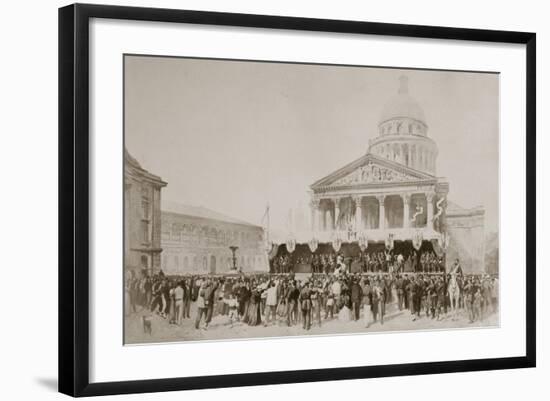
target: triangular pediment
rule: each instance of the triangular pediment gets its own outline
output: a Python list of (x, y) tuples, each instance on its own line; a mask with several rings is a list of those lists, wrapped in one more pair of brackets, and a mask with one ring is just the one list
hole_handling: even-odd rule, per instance
[(367, 154), (312, 184), (311, 187), (313, 190), (323, 187), (347, 187), (357, 185), (365, 185), (370, 184), (374, 185), (392, 183), (400, 183), (424, 181), (433, 181), (436, 177), (431, 175), (392, 161), (371, 154)]

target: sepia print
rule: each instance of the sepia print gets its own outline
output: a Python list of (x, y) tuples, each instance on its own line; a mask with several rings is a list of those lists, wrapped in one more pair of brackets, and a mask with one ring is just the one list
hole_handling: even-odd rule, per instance
[(124, 59), (124, 344), (131, 344), (402, 331), (497, 327), (499, 323), (499, 74), (490, 72), (472, 72), (128, 55)]

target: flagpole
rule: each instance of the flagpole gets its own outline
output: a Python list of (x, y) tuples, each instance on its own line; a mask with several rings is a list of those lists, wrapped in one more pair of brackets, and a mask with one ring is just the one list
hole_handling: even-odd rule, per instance
[(267, 227), (267, 234), (266, 236), (269, 244), (270, 223), (270, 210), (269, 203), (267, 203), (266, 209)]

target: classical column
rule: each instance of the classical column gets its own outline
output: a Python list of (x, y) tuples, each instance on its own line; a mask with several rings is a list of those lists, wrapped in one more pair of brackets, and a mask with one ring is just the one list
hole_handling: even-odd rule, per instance
[(324, 213), (322, 209), (321, 205), (319, 205), (318, 212), (318, 232), (323, 231), (325, 230), (324, 223)]
[(340, 212), (339, 204), (340, 200), (340, 198), (333, 198), (334, 206), (335, 204), (334, 213), (334, 222), (333, 226), (335, 231), (337, 231), (339, 227), (338, 226), (338, 220)]
[(385, 208), (384, 203), (385, 199), (385, 195), (378, 195), (377, 198), (379, 202), (379, 229), (384, 231), (385, 227)]
[(363, 229), (362, 218), (362, 207), (361, 203), (362, 197), (360, 196), (354, 196), (353, 199), (355, 203), (355, 231), (359, 231)]
[(318, 227), (317, 226), (318, 220), (317, 215), (319, 210), (320, 204), (320, 200), (316, 199), (314, 199), (310, 202), (311, 214), (311, 228), (312, 232), (314, 232), (318, 231)]
[(410, 203), (411, 195), (409, 194), (402, 194), (401, 196), (403, 200), (403, 204), (404, 208), (403, 213), (403, 228), (408, 228), (410, 225), (410, 219), (409, 215), (410, 209)]
[(433, 203), (434, 195), (436, 195), (432, 192), (428, 192), (430, 193), (426, 193), (427, 205), (427, 226), (428, 228), (433, 229)]
[(327, 208), (324, 213), (324, 227), (325, 231), (327, 231), (331, 230), (332, 223), (331, 218), (331, 213), (330, 209)]

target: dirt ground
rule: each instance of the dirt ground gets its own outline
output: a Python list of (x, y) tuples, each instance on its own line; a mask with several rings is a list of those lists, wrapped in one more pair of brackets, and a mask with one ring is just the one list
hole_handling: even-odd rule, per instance
[[(320, 327), (314, 322), (310, 330), (304, 330), (301, 324), (288, 327), (284, 321), (279, 321), (266, 327), (262, 324), (258, 326), (252, 326), (236, 321), (232, 326), (227, 316), (218, 315), (213, 317), (212, 321), (205, 331), (203, 322), (200, 329), (195, 329), (194, 324), (197, 309), (192, 304), (191, 311), (191, 319), (184, 319), (181, 326), (169, 324), (168, 320), (147, 311), (141, 311), (125, 316), (125, 344), (213, 340), (240, 339), (250, 338), (340, 334), (404, 331), (492, 327), (499, 326), (498, 312), (489, 314), (482, 319), (473, 323), (469, 323), (466, 311), (460, 309), (454, 317), (449, 313), (439, 321), (426, 316), (423, 310), (421, 317), (414, 321), (408, 310), (399, 311), (395, 304), (389, 304), (387, 309), (383, 325), (380, 321), (371, 323), (367, 329), (364, 318), (364, 310), (361, 311), (361, 319), (357, 321), (339, 320), (335, 314), (334, 319), (326, 320), (322, 319)], [(152, 334), (144, 333), (142, 319), (144, 315), (150, 316), (152, 329)]]

